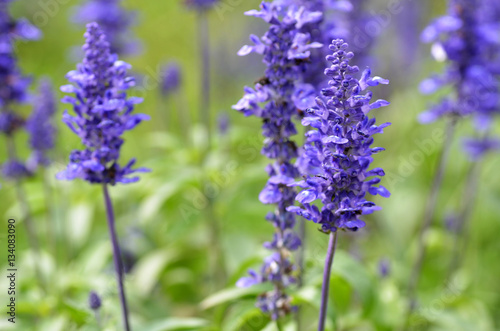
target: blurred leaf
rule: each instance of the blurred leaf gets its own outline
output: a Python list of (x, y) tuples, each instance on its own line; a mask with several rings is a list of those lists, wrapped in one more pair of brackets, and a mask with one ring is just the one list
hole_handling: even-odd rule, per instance
[(375, 291), (374, 293), (375, 286), (374, 282), (366, 268), (358, 261), (353, 258), (347, 253), (343, 251), (338, 251), (336, 254), (332, 269), (333, 274), (339, 275), (345, 279), (359, 295), (364, 306), (365, 313), (369, 311), (373, 307)]
[(139, 219), (144, 223), (150, 220), (158, 215), (160, 210), (164, 203), (178, 191), (181, 183), (177, 180), (173, 181), (170, 181), (156, 189), (152, 194), (143, 201), (139, 210)]
[(210, 296), (204, 300), (200, 304), (201, 308), (205, 310), (216, 306), (249, 296), (254, 296), (261, 293), (266, 291), (270, 287), (266, 284), (262, 284), (246, 288), (239, 288), (235, 287), (233, 288), (225, 289)]
[(168, 318), (160, 321), (154, 322), (147, 326), (141, 328), (141, 331), (164, 331), (185, 330), (198, 329), (198, 328), (207, 326), (209, 324), (207, 320), (198, 318), (179, 318), (171, 317), (173, 318)]
[(73, 245), (77, 247), (81, 247), (83, 243), (87, 241), (91, 229), (92, 219), (93, 221), (94, 208), (92, 204), (88, 202), (82, 202), (70, 208), (67, 220), (69, 221), (66, 227), (67, 231), (66, 235), (68, 236), (69, 240)]
[(147, 297), (158, 282), (161, 273), (167, 265), (170, 262), (176, 258), (178, 254), (170, 250), (164, 249), (157, 250), (150, 253), (140, 260), (133, 270), (133, 281), (136, 287), (142, 290), (138, 292), (142, 297)]

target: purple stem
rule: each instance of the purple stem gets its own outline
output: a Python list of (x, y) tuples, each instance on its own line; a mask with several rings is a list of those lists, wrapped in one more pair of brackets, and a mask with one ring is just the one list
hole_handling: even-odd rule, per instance
[(207, 131), (207, 137), (208, 149), (210, 149), (211, 143), (210, 109), (210, 51), (209, 42), (208, 19), (206, 11), (201, 11), (198, 20), (198, 26), (199, 44), (201, 55), (201, 68), (202, 76), (200, 90), (201, 95), (200, 112), (200, 118)]
[(318, 331), (324, 331), (325, 327), (326, 315), (328, 303), (329, 291), (329, 285), (330, 281), (331, 269), (334, 258), (336, 248), (337, 240), (337, 232), (330, 232), (329, 244), (325, 264), (323, 279), (320, 311), (319, 320)]
[(113, 257), (117, 279), (118, 284), (118, 288), (122, 310), (122, 317), (124, 326), (126, 331), (130, 331), (128, 316), (128, 311), (124, 287), (123, 284), (123, 269), (121, 259), (121, 254), (119, 245), (116, 234), (114, 214), (112, 203), (107, 188), (107, 184), (103, 184), (103, 190), (106, 208), (107, 216), (107, 221), (111, 239), (113, 250)]
[(452, 143), (457, 121), (457, 119), (453, 118), (448, 121), (446, 129), (445, 138), (439, 158), (436, 172), (434, 176), (431, 191), (428, 197), (427, 203), (424, 216), (423, 225), (418, 236), (418, 245), (417, 258), (411, 273), (408, 288), (408, 306), (404, 330), (409, 328), (410, 319), (415, 307), (416, 288), (419, 281), (424, 259), (426, 253), (425, 236), (433, 221), (440, 189), (443, 181), (444, 174), (448, 161)]

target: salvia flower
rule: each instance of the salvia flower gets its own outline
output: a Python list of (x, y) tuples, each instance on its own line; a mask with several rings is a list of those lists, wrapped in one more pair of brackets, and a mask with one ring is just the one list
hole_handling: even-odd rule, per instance
[[(444, 86), (454, 86), (454, 94), (444, 97), (441, 101), (419, 116), (419, 120), (423, 123), (430, 123), (444, 116), (459, 118), (468, 115), (474, 114), (479, 128), (484, 129), (489, 126), (491, 115), (498, 111), (500, 98), (498, 83), (491, 68), (487, 50), (495, 49), (499, 51), (497, 38), (500, 31), (499, 26), (494, 27), (489, 20), (483, 20), (480, 9), (484, 2), (476, 0), (451, 0), (447, 15), (435, 19), (423, 32), (421, 36), (423, 41), (433, 43), (432, 53), (435, 58), (440, 61), (448, 60), (448, 66), (443, 74), (433, 76), (423, 81), (420, 86), (421, 92), (429, 95)], [(496, 34), (496, 38), (492, 38), (492, 34)]]
[(26, 129), (30, 135), (29, 143), (32, 150), (32, 156), (28, 162), (31, 169), (35, 169), (39, 166), (46, 166), (50, 164), (50, 161), (47, 155), (47, 152), (54, 148), (56, 129), (53, 120), (56, 110), (55, 98), (54, 95), (52, 85), (48, 80), (42, 80), (39, 87), (39, 93), (35, 101), (32, 114), (26, 123)]
[[(391, 123), (386, 123), (379, 126), (375, 126), (375, 119), (367, 117), (370, 110), (388, 105), (386, 100), (371, 101), (373, 93), (366, 88), (380, 84), (388, 84), (388, 81), (379, 77), (371, 77), (369, 68), (365, 70), (359, 79), (354, 76), (359, 70), (357, 66), (352, 66), (348, 64), (355, 54), (347, 51), (348, 45), (342, 39), (336, 39), (329, 47), (333, 54), (326, 58), (333, 64), (324, 72), (330, 78), (329, 87), (321, 92), (327, 101), (317, 98), (317, 107), (309, 110), (301, 123), (305, 126), (310, 126), (314, 129), (306, 133), (307, 140), (302, 161), (302, 173), (306, 174), (303, 180), (288, 186), (299, 186), (303, 190), (295, 197), (304, 207), (288, 206), (287, 210), (321, 225), (321, 230), (326, 233), (342, 229), (355, 231), (365, 226), (365, 222), (359, 218), (381, 208), (365, 198), (367, 193), (389, 197), (389, 192), (384, 186), (377, 186), (385, 172), (380, 168), (369, 169), (373, 159), (372, 155), (385, 149), (373, 146), (373, 135), (381, 132)], [(321, 211), (315, 203), (319, 199), (322, 204)]]
[(93, 310), (97, 310), (101, 307), (102, 301), (101, 303), (101, 299), (99, 296), (95, 291), (91, 291), (89, 294), (88, 301), (89, 307)]
[(89, 23), (85, 35), (86, 43), (83, 47), (85, 54), (83, 61), (78, 65), (76, 70), (69, 72), (66, 77), (73, 84), (61, 86), (61, 91), (75, 94), (75, 97), (67, 96), (61, 101), (72, 104), (75, 116), (70, 116), (66, 110), (63, 116), (63, 120), (70, 129), (81, 138), (85, 149), (73, 151), (70, 156), (70, 162), (66, 169), (58, 174), (58, 179), (72, 180), (76, 178), (81, 178), (92, 183), (104, 183), (108, 184), (123, 183), (129, 183), (137, 181), (139, 177), (129, 177), (132, 173), (149, 171), (143, 168), (133, 169), (135, 159), (130, 160), (125, 166), (121, 166), (118, 162), (121, 147), (124, 141), (122, 137), (124, 132), (132, 129), (144, 120), (148, 120), (149, 116), (141, 114), (133, 114), (134, 106), (143, 100), (135, 97), (127, 98), (126, 90), (134, 86), (134, 79), (126, 75), (130, 65), (118, 59), (117, 54), (110, 54), (110, 46), (97, 23)]
[(180, 68), (178, 64), (174, 62), (170, 62), (163, 67), (161, 71), (161, 83), (160, 87), (163, 96), (167, 96), (175, 91), (180, 87), (181, 81), (181, 72)]
[(8, 141), (8, 155), (9, 159), (1, 166), (3, 176), (8, 179), (18, 179), (32, 175), (23, 162), (19, 160), (15, 151), (14, 134), (20, 129), (24, 127), (25, 121), (23, 117), (15, 112), (13, 107), (17, 104), (28, 102), (28, 95), (27, 90), (31, 82), (30, 78), (22, 75), (17, 63), (17, 61), (14, 51), (14, 42), (17, 40), (38, 40), (41, 36), (41, 32), (26, 20), (22, 19), (15, 20), (10, 16), (9, 9), (10, 1), (0, 1), (0, 133), (4, 134)]
[(121, 55), (126, 55), (136, 53), (139, 48), (139, 42), (132, 37), (129, 29), (135, 20), (136, 12), (125, 10), (121, 5), (121, 0), (87, 0), (84, 4), (75, 8), (75, 14), (73, 17), (74, 22), (80, 24), (86, 24), (92, 22), (97, 22), (100, 26), (106, 36), (111, 48), (111, 52)]
[(264, 76), (254, 88), (246, 87), (244, 96), (233, 108), (248, 116), (252, 115), (263, 119), (263, 134), (265, 138), (262, 154), (274, 161), (266, 167), (269, 179), (259, 196), (261, 203), (277, 205), (275, 211), (268, 214), (266, 218), (275, 228), (274, 239), (263, 246), (273, 252), (264, 262), (259, 273), (250, 270), (250, 276), (240, 279), (236, 285), (245, 287), (259, 283), (268, 282), (274, 285), (274, 290), (265, 293), (260, 296), (257, 304), (263, 312), (270, 314), (274, 320), (294, 310), (285, 289), (295, 282), (294, 272), (296, 268), (290, 259), (291, 253), (299, 247), (302, 242), (294, 231), (295, 219), (293, 213), (287, 212), (287, 207), (294, 205), (295, 189), (289, 186), (299, 174), (292, 160), (297, 157), (297, 146), (290, 138), (297, 133), (292, 119), (299, 114), (292, 98), (303, 80), (303, 74), (309, 61), (312, 50), (322, 45), (311, 41), (310, 35), (306, 31), (309, 24), (314, 24), (321, 20), (321, 13), (308, 11), (303, 7), (292, 6), (285, 8), (273, 3), (262, 2), (261, 9), (248, 11), (246, 15), (260, 17), (271, 26), (262, 39), (252, 34), (250, 38), (254, 44), (250, 46), (245, 46), (239, 51), (238, 55), (246, 55), (253, 52), (263, 55), (263, 61), (267, 68)]

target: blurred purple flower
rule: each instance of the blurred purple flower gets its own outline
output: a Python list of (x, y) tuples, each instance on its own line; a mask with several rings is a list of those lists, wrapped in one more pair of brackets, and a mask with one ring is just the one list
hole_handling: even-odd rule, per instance
[(32, 150), (32, 155), (28, 163), (31, 170), (33, 171), (39, 166), (47, 166), (50, 164), (50, 160), (46, 155), (48, 151), (54, 148), (56, 129), (53, 121), (53, 117), (56, 111), (56, 107), (52, 84), (47, 80), (41, 80), (39, 87), (39, 93), (35, 101), (33, 111), (26, 123), (26, 129), (30, 135), (29, 143)]
[(97, 310), (101, 307), (102, 301), (101, 303), (101, 299), (99, 296), (95, 291), (91, 291), (89, 294), (88, 301), (89, 307), (93, 310)]
[(106, 36), (111, 48), (111, 52), (123, 55), (135, 54), (140, 48), (138, 40), (132, 38), (129, 30), (135, 20), (136, 12), (128, 11), (121, 7), (121, 0), (88, 0), (83, 4), (78, 6), (74, 9), (73, 22), (84, 25), (91, 22), (97, 22), (100, 26)]
[(86, 43), (83, 47), (85, 57), (77, 69), (68, 73), (66, 77), (73, 84), (61, 86), (61, 91), (68, 93), (74, 93), (75, 97), (65, 96), (62, 101), (72, 105), (76, 116), (70, 116), (66, 110), (63, 115), (63, 121), (73, 132), (79, 136), (85, 146), (85, 150), (74, 150), (70, 155), (70, 162), (66, 169), (57, 175), (58, 179), (72, 180), (76, 178), (81, 178), (91, 183), (129, 183), (139, 181), (139, 177), (128, 177), (137, 172), (145, 172), (150, 170), (144, 168), (132, 169), (136, 159), (131, 160), (124, 166), (119, 166), (118, 161), (123, 141), (122, 134), (134, 128), (144, 120), (148, 120), (149, 116), (142, 114), (132, 114), (135, 104), (141, 103), (142, 99), (134, 97), (127, 98), (126, 91), (134, 85), (134, 79), (126, 75), (130, 65), (118, 59), (117, 54), (110, 54), (110, 46), (97, 23), (89, 23), (85, 35)]
[(185, 4), (188, 8), (200, 11), (211, 9), (219, 0), (184, 0)]
[(179, 65), (175, 62), (170, 62), (163, 67), (161, 71), (161, 91), (163, 96), (166, 96), (175, 91), (180, 87), (181, 81), (181, 70)]

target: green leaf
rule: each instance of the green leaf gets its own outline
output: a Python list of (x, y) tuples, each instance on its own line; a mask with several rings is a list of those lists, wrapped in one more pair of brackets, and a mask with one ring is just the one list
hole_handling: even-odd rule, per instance
[(164, 249), (157, 250), (150, 253), (140, 260), (134, 270), (134, 281), (136, 288), (141, 289), (138, 293), (143, 297), (147, 297), (151, 292), (158, 281), (162, 271), (164, 270), (168, 263), (175, 259), (178, 255), (176, 252)]
[(258, 285), (247, 288), (233, 288), (225, 289), (210, 296), (204, 300), (200, 304), (201, 308), (205, 310), (213, 307), (239, 299), (250, 296), (254, 296), (261, 293), (266, 291), (269, 287), (268, 284), (261, 284), (263, 285)]
[(197, 330), (202, 327), (206, 327), (209, 323), (207, 320), (198, 318), (177, 318), (173, 317), (169, 318), (163, 320), (154, 322), (147, 326), (141, 328), (142, 331), (163, 331), (186, 330), (191, 330), (195, 329)]

